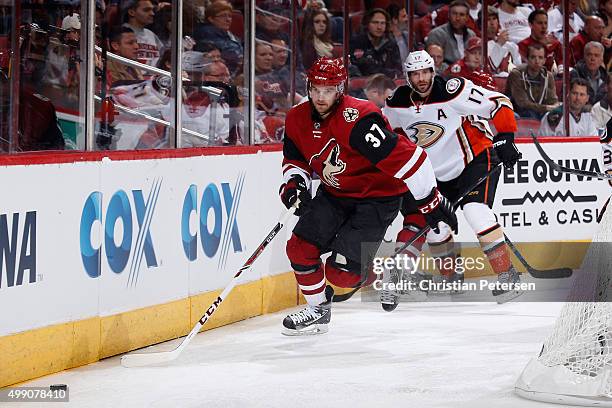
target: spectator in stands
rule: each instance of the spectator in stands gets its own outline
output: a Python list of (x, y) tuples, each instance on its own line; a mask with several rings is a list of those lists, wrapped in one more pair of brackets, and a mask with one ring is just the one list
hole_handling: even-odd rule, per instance
[[(244, 117), (247, 110), (245, 106), (248, 102), (248, 89), (244, 87), (244, 75), (242, 73), (233, 79), (238, 91), (239, 103), (237, 107), (230, 110), (232, 115), (235, 116), (237, 136), (236, 134), (236, 144), (241, 144), (248, 143), (248, 126), (245, 126), (245, 122)], [(265, 121), (269, 118), (266, 114), (265, 110), (256, 109), (253, 122), (254, 132), (252, 136), (252, 144), (262, 144), (280, 142), (280, 138), (277, 139), (270, 136)], [(276, 120), (275, 124), (279, 127), (282, 127), (283, 121), (279, 118), (272, 118)], [(259, 106), (262, 102), (257, 100), (260, 97), (256, 97), (256, 105)], [(276, 132), (272, 134), (275, 136)]]
[(605, 128), (607, 123), (612, 117), (612, 73), (608, 73), (608, 80), (606, 90), (606, 96), (594, 105), (591, 111), (595, 123), (596, 129)]
[(278, 75), (273, 69), (274, 54), (271, 45), (257, 40), (255, 50), (255, 71), (256, 77), (255, 90), (261, 101), (259, 108), (263, 109), (270, 115), (283, 115), (288, 111), (292, 104), (289, 97), (290, 85), (289, 78)]
[(487, 34), (490, 39), (487, 44), (488, 56), (488, 63), (489, 71), (497, 76), (507, 77), (511, 67), (522, 64), (522, 62), (517, 43), (509, 41), (509, 32), (506, 30), (500, 30), (498, 11), (495, 7), (488, 6), (488, 15)]
[(362, 24), (364, 28), (364, 32), (353, 37), (350, 42), (350, 58), (353, 65), (351, 73), (358, 76), (368, 76), (377, 73), (383, 73), (391, 78), (395, 78), (402, 75), (402, 62), (400, 58), (399, 48), (389, 32), (389, 16), (385, 10), (376, 8), (367, 11), (363, 18)]
[(603, 36), (608, 39), (612, 32), (612, 0), (600, 0), (599, 3), (599, 8), (597, 14), (604, 21), (605, 27), (603, 32)]
[(70, 43), (77, 44), (80, 42), (80, 34), (81, 26), (80, 17), (78, 13), (73, 13), (63, 18), (61, 28), (68, 31), (64, 37), (65, 41)]
[(588, 16), (585, 21), (584, 29), (579, 32), (570, 42), (570, 62), (573, 67), (579, 60), (583, 59), (584, 48), (588, 42), (593, 41), (601, 43), (606, 48), (610, 48), (610, 40), (606, 38), (603, 38), (603, 31), (605, 27), (603, 20), (599, 17), (595, 16)]
[(476, 35), (474, 31), (466, 27), (469, 9), (465, 1), (459, 0), (454, 0), (449, 6), (449, 22), (432, 30), (429, 34), (426, 40), (426, 45), (437, 44), (441, 46), (444, 50), (444, 61), (451, 65), (464, 57), (464, 48), (468, 40)]
[[(131, 28), (123, 26), (112, 31), (109, 36), (110, 47), (112, 52), (122, 57), (136, 61), (138, 57), (139, 46), (137, 36)], [(109, 58), (107, 64), (108, 82), (111, 87), (114, 82), (124, 80), (142, 80), (143, 76), (140, 70)]]
[[(574, 78), (570, 84), (570, 93), (569, 97), (570, 103), (570, 112), (569, 116), (570, 122), (570, 134), (566, 136), (597, 136), (597, 130), (591, 114), (586, 108), (589, 96), (587, 90), (589, 86), (588, 82), (581, 78)], [(542, 119), (540, 129), (540, 135), (547, 136), (565, 136), (563, 115), (563, 105), (547, 113)]]
[(472, 37), (468, 41), (465, 48), (464, 56), (461, 60), (450, 66), (444, 74), (447, 77), (462, 77), (470, 79), (471, 73), (480, 68), (482, 61), (482, 42), (480, 38), (476, 37)]
[(571, 78), (581, 78), (586, 80), (588, 85), (588, 93), (589, 97), (588, 104), (593, 105), (603, 97), (606, 91), (607, 73), (603, 65), (604, 52), (604, 48), (602, 44), (594, 41), (585, 44), (584, 56), (583, 60), (578, 61), (571, 73)]
[(557, 38), (548, 32), (548, 15), (544, 9), (538, 9), (530, 13), (528, 20), (532, 34), (527, 38), (518, 43), (520, 53), (523, 58), (527, 58), (528, 47), (533, 44), (540, 44), (545, 47), (546, 55), (546, 61), (545, 63), (546, 69), (555, 74), (561, 70), (563, 61), (563, 47)]
[(433, 59), (435, 64), (435, 70), (437, 74), (441, 75), (447, 70), (449, 66), (444, 60), (444, 50), (441, 45), (435, 44), (431, 44), (425, 49)]
[(408, 17), (405, 7), (401, 7), (394, 3), (392, 3), (387, 7), (387, 11), (390, 17), (390, 32), (398, 46), (400, 54), (400, 60), (404, 62), (408, 55), (410, 47), (409, 48)]
[(321, 11), (326, 13), (328, 20), (328, 24), (330, 27), (330, 41), (333, 43), (342, 43), (343, 39), (343, 17), (334, 15), (334, 13), (327, 9), (324, 0), (307, 0), (303, 21), (310, 20), (312, 21), (314, 13)]
[(273, 64), (273, 69), (278, 70), (288, 66), (289, 58), (289, 50), (287, 45), (283, 39), (278, 38), (271, 41), (273, 53), (274, 53)]
[(172, 17), (172, 7), (165, 6), (158, 9), (157, 13), (155, 13), (153, 25), (151, 26), (151, 30), (156, 34), (162, 43), (164, 49), (171, 48)]
[(201, 42), (195, 44), (193, 51), (203, 52), (205, 58), (211, 61), (222, 61), (225, 63), (224, 58), (223, 60), (221, 51), (214, 43), (206, 41)]
[(79, 57), (80, 45), (80, 34), (81, 24), (79, 15), (74, 13), (65, 17), (62, 21), (62, 26), (63, 34), (59, 36), (50, 36), (46, 59), (45, 74), (41, 79), (44, 82), (61, 88), (65, 97), (75, 102), (78, 101), (79, 91), (80, 55)]
[(170, 49), (165, 49), (159, 59), (156, 67), (169, 72), (172, 70), (172, 50)]
[(511, 72), (508, 78), (505, 92), (511, 99), (515, 112), (523, 118), (532, 118), (540, 120), (544, 114), (551, 111), (559, 106), (558, 99), (556, 93), (554, 77), (552, 73), (546, 69), (545, 64), (546, 56), (546, 51), (543, 45), (539, 43), (533, 43), (528, 48), (527, 63), (518, 67)]
[[(548, 28), (550, 33), (554, 34), (557, 39), (562, 42), (563, 40), (563, 2), (559, 5), (555, 6), (552, 10), (548, 11)], [(577, 0), (569, 0), (570, 26), (570, 32), (569, 34), (570, 42), (584, 26), (584, 22), (580, 16), (576, 13), (577, 5)]]
[(529, 37), (530, 33), (528, 18), (531, 11), (529, 8), (520, 6), (521, 0), (502, 0), (499, 7), (499, 20), (501, 29), (507, 31), (509, 40), (517, 44), (525, 38)]
[(330, 57), (335, 56), (333, 53), (333, 44), (331, 40), (331, 31), (329, 15), (325, 10), (316, 10), (306, 15), (303, 22), (303, 28), (302, 35), (300, 36), (303, 67), (309, 69), (314, 62), (321, 57)]
[(368, 78), (365, 88), (365, 92), (367, 99), (376, 105), (381, 108), (385, 105), (385, 99), (392, 94), (396, 87), (395, 82), (383, 74), (374, 74)]
[[(467, 18), (466, 26), (474, 31), (477, 36), (480, 36), (480, 26), (478, 22), (480, 18), (480, 14), (482, 7), (480, 0), (464, 0), (469, 7), (469, 12)], [(431, 17), (433, 21), (433, 23), (436, 27), (445, 24), (449, 21), (449, 10), (450, 6), (447, 4), (445, 4), (435, 10), (431, 13)]]
[(290, 43), (289, 32), (289, 27), (287, 15), (289, 8), (281, 3), (273, 0), (266, 0), (256, 11), (256, 39), (270, 42), (276, 38), (281, 38), (288, 44)]
[(138, 61), (155, 67), (163, 49), (163, 44), (156, 34), (149, 30), (146, 26), (153, 24), (155, 15), (155, 9), (152, 1), (148, 0), (128, 0), (126, 9), (127, 11), (126, 18), (127, 22), (124, 25), (132, 29), (136, 35), (138, 44)]
[(240, 39), (235, 36), (230, 30), (233, 13), (233, 8), (231, 4), (223, 0), (217, 0), (206, 7), (205, 12), (205, 23), (197, 26), (194, 36), (196, 43), (207, 42), (211, 42), (220, 49), (222, 57), (226, 63), (231, 72), (235, 73), (241, 67), (244, 53), (244, 50)]

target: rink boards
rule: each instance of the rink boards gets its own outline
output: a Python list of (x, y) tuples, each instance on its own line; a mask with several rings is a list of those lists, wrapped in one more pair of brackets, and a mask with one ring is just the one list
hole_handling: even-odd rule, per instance
[[(184, 335), (273, 226), (284, 209), (279, 200), (281, 148), (246, 148), (147, 152), (79, 153), (0, 158), (0, 175), (9, 186), (0, 210), (0, 387)], [(589, 241), (596, 226), (595, 216), (610, 192), (607, 182), (566, 177), (548, 169), (531, 144), (519, 144), (524, 159), (513, 171), (502, 174), (495, 208), (509, 236), (515, 241)], [(260, 257), (206, 328), (211, 328), (298, 304), (297, 288), (283, 249), (292, 227), (291, 223)], [(600, 149), (597, 140), (564, 141), (544, 144), (551, 157), (566, 160), (562, 164), (592, 170), (601, 170)], [(460, 240), (475, 240), (461, 216)], [(392, 239), (398, 227), (397, 221), (387, 234)]]

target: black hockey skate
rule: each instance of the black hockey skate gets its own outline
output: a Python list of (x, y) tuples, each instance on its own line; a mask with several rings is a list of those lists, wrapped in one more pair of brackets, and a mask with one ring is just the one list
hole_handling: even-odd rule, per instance
[(328, 324), (331, 318), (331, 308), (334, 291), (332, 287), (328, 285), (325, 290), (326, 302), (316, 306), (307, 305), (304, 309), (288, 315), (283, 321), (283, 327), (282, 334), (288, 336), (314, 335), (328, 332)]
[[(505, 290), (501, 289), (493, 289), (492, 293), (496, 300), (497, 304), (502, 304), (507, 302), (523, 294), (524, 291), (516, 289)], [(497, 280), (500, 283), (520, 283), (520, 274), (512, 265), (509, 270), (505, 272), (499, 273)]]
[(395, 268), (389, 269), (384, 269), (382, 282), (383, 286), (380, 292), (380, 297), (381, 305), (384, 310), (388, 312), (395, 310), (399, 303), (401, 292), (400, 290), (391, 290), (387, 288), (388, 283), (398, 284), (402, 280), (403, 270), (399, 270)]

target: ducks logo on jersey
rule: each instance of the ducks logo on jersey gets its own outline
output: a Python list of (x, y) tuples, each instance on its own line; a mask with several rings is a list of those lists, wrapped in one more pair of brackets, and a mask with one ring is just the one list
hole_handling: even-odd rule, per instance
[(420, 121), (421, 122), (416, 122), (406, 129), (406, 133), (409, 138), (420, 147), (426, 148), (434, 144), (443, 136), (445, 132), (443, 127), (432, 122)]

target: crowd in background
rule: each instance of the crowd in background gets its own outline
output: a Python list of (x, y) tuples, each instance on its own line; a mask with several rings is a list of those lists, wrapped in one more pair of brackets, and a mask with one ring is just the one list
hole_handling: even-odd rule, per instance
[[(571, 136), (594, 136), (612, 115), (611, 47), (612, 43), (612, 0), (569, 0), (569, 10), (563, 10), (558, 0), (501, 0), (487, 6), (487, 22), (483, 25), (483, 1), (474, 0), (416, 0), (412, 34), (408, 32), (409, 23), (405, 3), (397, 0), (351, 0), (350, 21), (343, 21), (343, 0), (307, 0), (299, 4), (296, 22), (292, 20), (290, 0), (260, 0), (256, 1), (255, 54), (251, 57), (255, 71), (255, 143), (282, 142), (285, 113), (307, 95), (305, 74), (316, 58), (348, 56), (350, 78), (348, 92), (381, 105), (397, 86), (405, 84), (402, 63), (410, 50), (425, 49), (434, 57), (437, 74), (447, 77), (461, 76), (510, 96), (519, 122), (519, 132), (537, 131), (544, 135), (564, 135), (562, 96), (564, 69), (570, 73), (569, 103)], [(168, 147), (169, 125), (173, 117), (173, 94), (183, 98), (182, 147), (246, 144), (245, 111), (249, 95), (245, 80), (245, 12), (243, 0), (183, 0), (182, 62), (184, 85), (181, 92), (172, 92), (169, 77), (147, 69), (148, 65), (170, 73), (172, 65), (173, 0), (96, 0), (97, 43), (115, 57), (103, 61), (99, 52), (96, 56), (99, 95), (132, 110), (161, 120), (147, 123), (142, 116), (122, 114), (122, 123), (114, 123), (115, 141), (98, 147), (120, 149)], [(78, 109), (80, 82), (85, 80), (80, 64), (81, 2), (73, 0), (31, 0), (23, 2), (21, 42), (24, 47), (21, 66), (24, 86), (45, 90), (44, 96), (71, 109)], [(563, 67), (563, 13), (570, 13), (569, 67)], [(22, 150), (35, 150), (42, 137), (30, 136), (34, 143), (23, 143)], [(55, 143), (41, 144), (41, 149), (64, 148), (54, 135)], [(345, 24), (350, 34), (348, 50), (342, 49)], [(298, 32), (293, 59), (291, 32)], [(483, 60), (483, 38), (487, 38), (487, 59)], [(211, 87), (221, 91), (221, 95), (210, 91)]]

